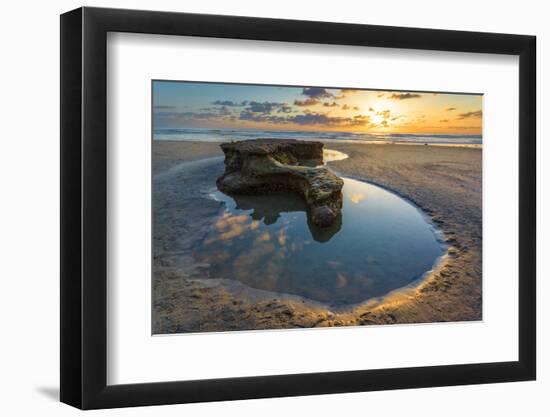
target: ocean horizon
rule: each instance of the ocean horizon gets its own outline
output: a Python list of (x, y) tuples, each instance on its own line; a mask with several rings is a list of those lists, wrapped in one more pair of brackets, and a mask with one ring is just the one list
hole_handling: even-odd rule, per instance
[(315, 140), (331, 142), (349, 141), (354, 142), (375, 142), (431, 144), (482, 145), (482, 135), (450, 134), (431, 134), (379, 133), (320, 131), (282, 131), (247, 129), (216, 129), (194, 128), (154, 128), (153, 133), (153, 140), (166, 141), (191, 141), (222, 142), (237, 141), (261, 138)]

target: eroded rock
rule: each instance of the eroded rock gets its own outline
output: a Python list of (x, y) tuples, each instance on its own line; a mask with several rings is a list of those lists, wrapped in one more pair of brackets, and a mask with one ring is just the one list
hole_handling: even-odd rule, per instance
[(273, 139), (258, 139), (221, 144), (225, 156), (225, 172), (217, 181), (218, 188), (223, 192), (230, 194), (255, 195), (276, 192), (297, 192), (304, 198), (312, 223), (320, 227), (329, 227), (341, 216), (343, 180), (331, 172), (328, 168), (321, 166), (323, 159), (323, 144), (319, 142)]

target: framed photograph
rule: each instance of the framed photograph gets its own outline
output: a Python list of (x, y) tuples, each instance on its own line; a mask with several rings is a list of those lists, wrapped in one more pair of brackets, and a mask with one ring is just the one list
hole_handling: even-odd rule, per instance
[(61, 15), (61, 401), (85, 409), (533, 380), (536, 374), (536, 238), (535, 37), (530, 36), (241, 17), (91, 8), (84, 7)]

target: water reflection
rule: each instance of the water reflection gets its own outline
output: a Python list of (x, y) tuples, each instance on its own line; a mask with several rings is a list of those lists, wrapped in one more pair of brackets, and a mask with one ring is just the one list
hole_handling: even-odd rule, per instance
[(325, 164), (329, 162), (338, 161), (343, 160), (348, 158), (348, 155), (342, 152), (336, 150), (328, 149), (324, 148), (326, 149), (323, 149), (323, 160)]
[(335, 150), (324, 148), (323, 151), (323, 158), (322, 163), (323, 164), (319, 165), (319, 160), (305, 160), (300, 162), (300, 165), (309, 166), (313, 167), (326, 165), (327, 163), (347, 159), (349, 156), (345, 153)]
[(224, 207), (200, 246), (195, 247), (194, 256), (197, 261), (209, 265), (209, 277), (236, 279), (254, 288), (299, 295), (333, 305), (356, 303), (374, 297), (383, 295), (392, 290), (409, 284), (431, 268), (444, 249), (437, 239), (433, 229), (416, 207), (392, 193), (373, 185), (344, 178), (342, 219), (330, 229), (320, 229), (309, 223), (305, 204), (299, 196), (292, 194), (283, 194), (260, 196), (228, 196), (216, 191), (215, 198), (224, 202)]
[(351, 201), (355, 204), (357, 204), (361, 202), (361, 201), (365, 199), (365, 195), (362, 193), (357, 193), (355, 194), (354, 194), (349, 197)]
[(335, 234), (340, 230), (342, 223), (342, 216), (339, 216), (331, 226), (326, 228), (321, 228), (313, 224), (304, 201), (299, 195), (292, 193), (280, 193), (269, 195), (248, 196), (242, 195), (234, 195), (230, 197), (220, 192), (216, 192), (215, 198), (224, 202), (229, 206), (234, 205), (234, 209), (249, 212), (249, 215), (252, 220), (261, 222), (266, 225), (273, 225), (286, 213), (300, 212), (306, 214), (309, 231), (313, 240), (321, 242), (326, 242)]

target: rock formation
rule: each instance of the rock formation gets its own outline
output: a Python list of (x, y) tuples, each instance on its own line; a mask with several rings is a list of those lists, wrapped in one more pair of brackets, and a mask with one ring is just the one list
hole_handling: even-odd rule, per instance
[(309, 142), (296, 140), (266, 139), (259, 139), (238, 142), (224, 143), (221, 147), (225, 155), (225, 172), (217, 181), (218, 188), (224, 193), (231, 194), (254, 195), (277, 192), (297, 192), (304, 198), (312, 224), (321, 227), (329, 227), (341, 216), (343, 180), (326, 168), (318, 165), (322, 164), (323, 158), (323, 144), (319, 142)]

